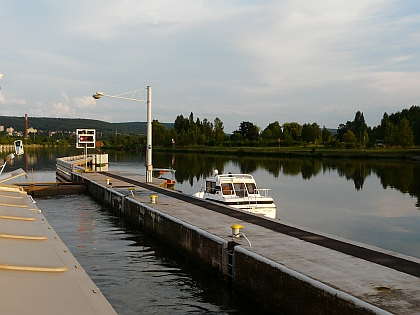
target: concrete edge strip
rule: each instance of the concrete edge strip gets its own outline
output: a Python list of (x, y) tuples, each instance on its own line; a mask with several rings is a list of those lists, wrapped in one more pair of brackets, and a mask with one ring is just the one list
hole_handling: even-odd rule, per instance
[(9, 234), (4, 234), (0, 233), (0, 238), (18, 239), (31, 240), (46, 240), (48, 239), (47, 236), (43, 235), (44, 236), (33, 236), (27, 235)]
[(26, 208), (29, 206), (25, 205), (10, 204), (6, 203), (0, 203), (0, 206), (16, 207), (21, 208)]
[(307, 283), (314, 287), (326, 292), (332, 295), (355, 304), (355, 305), (379, 315), (393, 315), (393, 314), (361, 300), (344, 292), (340, 291), (329, 286), (321, 282), (304, 275), (271, 260), (250, 251), (240, 246), (236, 246), (234, 250), (240, 252), (253, 258), (259, 261), (267, 264), (299, 280)]
[(26, 266), (10, 265), (4, 264), (0, 264), (0, 269), (3, 270), (25, 271), (45, 272), (64, 272), (68, 270), (68, 267), (64, 266), (56, 267), (44, 267)]
[(5, 198), (18, 199), (22, 199), (22, 198), (21, 194), (20, 196), (16, 196), (8, 195), (0, 194), (0, 197)]
[(0, 215), (0, 219), (16, 220), (27, 221), (34, 221), (37, 220), (33, 217), (28, 217), (12, 216), (4, 215)]

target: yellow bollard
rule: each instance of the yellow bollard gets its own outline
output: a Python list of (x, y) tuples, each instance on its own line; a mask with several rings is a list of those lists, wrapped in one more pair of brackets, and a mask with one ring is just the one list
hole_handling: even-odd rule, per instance
[(231, 226), (232, 230), (232, 236), (235, 237), (240, 237), (239, 232), (240, 234), (240, 229), (241, 229), (245, 228), (241, 225), (239, 224), (234, 224)]
[(110, 185), (110, 181), (111, 179), (110, 178), (106, 178), (106, 184), (109, 185)]
[(153, 204), (157, 203), (156, 202), (156, 199), (159, 197), (155, 195), (151, 195), (150, 197), (152, 205)]

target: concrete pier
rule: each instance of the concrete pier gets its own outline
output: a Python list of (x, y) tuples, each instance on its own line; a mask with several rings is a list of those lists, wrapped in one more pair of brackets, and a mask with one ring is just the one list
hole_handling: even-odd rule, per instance
[[(159, 187), (165, 182), (154, 179), (154, 184), (146, 184), (144, 176), (121, 172), (108, 173), (73, 173), (73, 180), (85, 183), (90, 194), (111, 207), (139, 226), (198, 262), (202, 267), (232, 283), (235, 288), (244, 292), (275, 312), (292, 314), (420, 314), (420, 260), (321, 233), (317, 233), (279, 221), (210, 203), (176, 192)], [(241, 224), (242, 237), (232, 237), (232, 224)]]

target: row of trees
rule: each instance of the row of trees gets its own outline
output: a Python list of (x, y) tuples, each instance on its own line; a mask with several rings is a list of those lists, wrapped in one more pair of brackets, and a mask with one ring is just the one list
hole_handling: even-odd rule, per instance
[[(389, 115), (385, 112), (379, 125), (372, 128), (366, 125), (363, 113), (358, 110), (353, 120), (339, 125), (337, 130), (330, 130), (315, 123), (307, 123), (302, 125), (296, 122), (287, 122), (282, 125), (277, 121), (272, 122), (263, 130), (252, 122), (242, 121), (237, 129), (230, 135), (225, 134), (223, 122), (217, 117), (212, 122), (206, 119), (194, 118), (192, 111), (188, 118), (181, 115), (177, 116), (172, 128), (170, 129), (156, 120), (152, 122), (153, 136), (152, 142), (154, 146), (189, 146), (202, 145), (213, 146), (217, 145), (228, 146), (286, 146), (314, 144), (330, 147), (369, 147), (379, 145), (409, 147), (415, 145), (420, 145), (420, 106), (411, 106), (413, 107)], [(106, 146), (125, 149), (142, 148), (146, 142), (145, 135), (130, 135), (112, 134), (100, 139)], [(58, 145), (75, 144), (75, 136), (67, 133), (52, 135), (37, 135), (26, 140), (26, 144)], [(3, 132), (0, 136), (0, 143), (7, 144), (12, 142), (16, 139)]]
[[(64, 146), (76, 143), (75, 142), (75, 137), (68, 134), (63, 133), (50, 135), (47, 133), (40, 133), (36, 135), (32, 135), (25, 140), (25, 144), (28, 145), (37, 144), (35, 145), (50, 146)], [(0, 144), (13, 144), (15, 140), (23, 138), (20, 136), (11, 136), (6, 132), (0, 132)]]
[(352, 142), (367, 146), (372, 145), (378, 145), (396, 146), (409, 147), (415, 145), (420, 145), (420, 107), (416, 106), (412, 106), (411, 108), (390, 115), (384, 113), (381, 124), (372, 128), (366, 125), (364, 118), (363, 113), (357, 112), (353, 121), (349, 121), (345, 124), (340, 124), (339, 129), (338, 127), (336, 138), (341, 141), (346, 142)]
[(181, 114), (175, 120), (174, 127), (170, 130), (164, 127), (157, 121), (153, 121), (153, 145), (166, 146), (175, 143), (180, 146), (197, 145), (218, 145), (241, 146), (249, 145), (260, 146), (280, 145), (285, 146), (315, 144), (321, 144), (331, 147), (354, 147), (361, 146), (366, 147), (378, 145), (398, 146), (407, 147), (420, 144), (420, 107), (413, 106), (410, 108), (390, 115), (384, 113), (381, 124), (372, 128), (367, 126), (363, 113), (358, 110), (353, 120), (339, 125), (337, 130), (330, 130), (325, 127), (321, 128), (317, 123), (307, 123), (302, 125), (296, 122), (288, 122), (280, 125), (278, 121), (271, 123), (263, 130), (251, 122), (247, 121), (242, 121), (237, 129), (229, 137), (224, 131), (223, 122), (217, 117), (213, 123), (206, 119), (202, 121), (191, 113), (187, 119)]

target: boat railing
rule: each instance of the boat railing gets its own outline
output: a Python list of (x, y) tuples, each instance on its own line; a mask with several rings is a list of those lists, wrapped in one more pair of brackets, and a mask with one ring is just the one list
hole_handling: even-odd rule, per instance
[(269, 197), (269, 192), (271, 189), (256, 188), (251, 192), (247, 190), (249, 189), (243, 189), (236, 190), (230, 189), (222, 189), (222, 192), (224, 196), (234, 196), (243, 198), (246, 197), (254, 199), (255, 198), (259, 195), (263, 197)]
[(256, 190), (259, 192), (261, 196), (265, 197), (269, 197), (269, 191), (272, 189), (266, 188), (257, 188)]
[(242, 179), (246, 178), (244, 179), (253, 179), (253, 176), (249, 174), (218, 174), (220, 175), (216, 175), (220, 178), (234, 178), (238, 179), (238, 178)]

